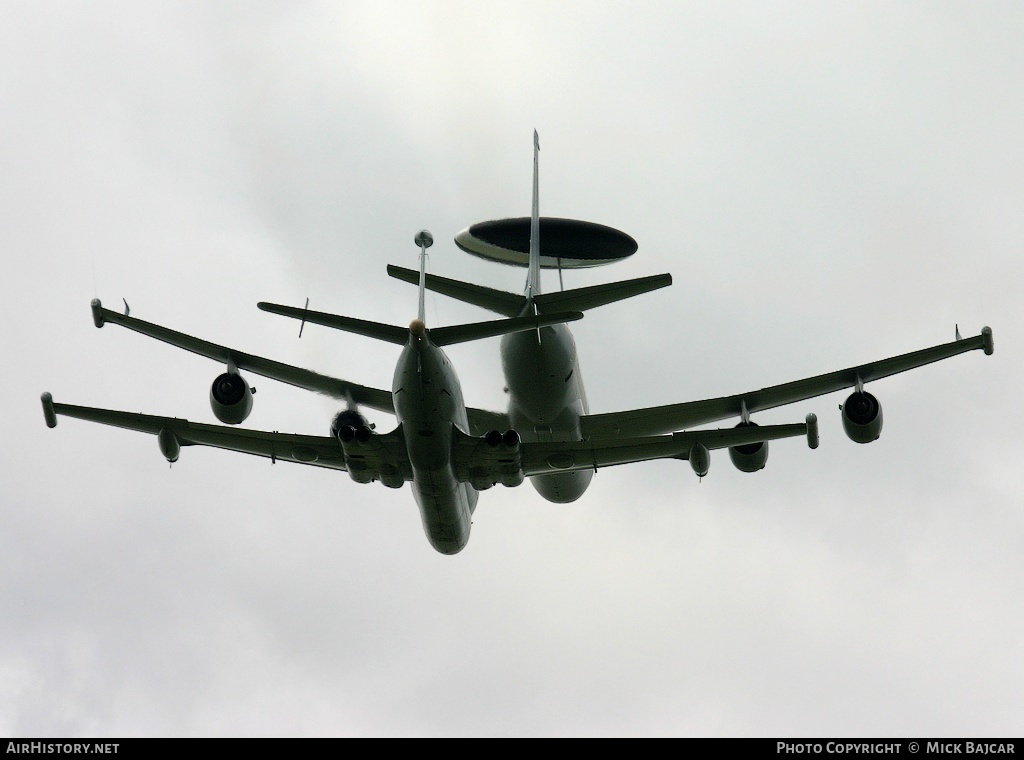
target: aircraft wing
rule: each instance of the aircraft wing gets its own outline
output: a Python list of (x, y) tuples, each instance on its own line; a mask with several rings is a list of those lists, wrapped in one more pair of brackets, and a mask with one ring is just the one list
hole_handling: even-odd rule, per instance
[[(580, 442), (521, 443), (517, 435), (510, 444), (507, 435), (489, 441), (490, 436), (475, 437), (454, 429), (454, 462), (457, 479), (483, 489), (500, 482), (510, 486), (520, 484), (526, 476), (585, 470), (662, 458), (691, 459), (696, 455), (704, 461), (702, 473), (707, 471), (707, 451), (806, 434), (810, 447), (817, 448), (817, 421), (809, 414), (805, 423), (677, 432), (670, 435)], [(380, 481), (393, 488), (412, 478), (401, 425), (387, 434), (374, 434), (343, 445), (338, 438), (262, 431), (192, 422), (185, 419), (58, 403), (46, 392), (41, 398), (46, 424), (53, 429), (59, 415), (156, 435), (161, 453), (171, 462), (177, 461), (182, 447), (200, 445), (246, 453), (271, 459), (349, 471), (358, 482)]]
[(345, 400), (351, 399), (354, 403), (385, 412), (394, 413), (392, 394), (388, 391), (357, 384), (215, 344), (189, 335), (104, 308), (98, 298), (92, 301), (93, 320), (97, 327), (102, 327), (105, 323), (110, 322), (208, 358), (227, 364), (232, 362), (239, 370), (245, 370), (304, 389)]
[(80, 419), (150, 434), (157, 436), (160, 450), (170, 462), (177, 459), (181, 447), (196, 445), (207, 446), (261, 456), (275, 461), (287, 461), (339, 470), (359, 469), (366, 482), (382, 479), (380, 473), (387, 472), (394, 475), (398, 484), (413, 477), (406, 460), (405, 447), (400, 427), (388, 433), (371, 435), (370, 441), (357, 447), (350, 457), (351, 465), (347, 463), (339, 438), (263, 431), (193, 422), (183, 419), (73, 405), (54, 402), (48, 392), (41, 396), (44, 416), (49, 427), (56, 427), (58, 415)]
[(178, 446), (202, 445), (242, 452), (279, 460), (289, 461), (342, 470), (347, 469), (340, 443), (333, 437), (286, 434), (191, 422), (183, 419), (73, 405), (53, 402), (49, 393), (44, 393), (42, 399), (47, 426), (56, 427), (56, 415), (66, 416), (160, 436), (160, 446), (169, 459), (176, 459)]
[(978, 336), (962, 339), (894, 357), (800, 380), (768, 387), (742, 394), (619, 412), (586, 415), (580, 419), (584, 439), (598, 439), (619, 436), (650, 436), (694, 427), (741, 415), (744, 406), (749, 413), (781, 406), (867, 383), (973, 350), (982, 349), (988, 355), (993, 354), (993, 338), (991, 328), (985, 327)]
[(486, 410), (475, 408), (466, 408), (471, 435), (477, 436), (481, 436), (489, 431), (494, 430), (505, 431), (511, 427), (511, 421), (507, 413)]
[(810, 448), (818, 448), (817, 422), (815, 415), (809, 415), (804, 423), (676, 432), (669, 435), (611, 439), (603, 439), (566, 443), (522, 443), (522, 470), (526, 476), (592, 469), (664, 458), (689, 459), (699, 445), (708, 450), (739, 446), (806, 434)]
[(811, 448), (818, 446), (817, 418), (811, 413), (804, 423), (701, 430), (643, 437), (618, 437), (569, 442), (519, 442), (517, 438), (510, 442), (507, 436), (475, 437), (456, 431), (455, 444), (456, 477), (482, 489), (498, 483), (515, 486), (523, 477), (593, 469), (657, 459), (691, 459), (695, 454), (707, 457), (707, 451), (790, 437), (805, 435)]

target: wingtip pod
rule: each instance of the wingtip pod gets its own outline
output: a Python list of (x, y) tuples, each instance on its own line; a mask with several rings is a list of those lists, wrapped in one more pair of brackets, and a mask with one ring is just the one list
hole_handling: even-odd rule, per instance
[(983, 350), (986, 355), (992, 355), (994, 351), (993, 331), (988, 325), (982, 328), (981, 332), (983, 343)]
[(819, 442), (817, 418), (815, 414), (811, 413), (806, 416), (807, 439), (809, 448), (814, 449), (818, 448)]
[(103, 314), (103, 308), (100, 299), (94, 298), (90, 303), (94, 323), (97, 328), (102, 328), (105, 322)]
[(54, 407), (52, 396), (48, 391), (41, 394), (41, 399), (46, 425), (50, 428), (55, 428), (57, 424), (57, 419)]

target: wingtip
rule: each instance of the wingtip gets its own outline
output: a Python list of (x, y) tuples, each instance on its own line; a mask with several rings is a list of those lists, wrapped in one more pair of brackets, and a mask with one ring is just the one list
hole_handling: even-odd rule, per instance
[(45, 392), (41, 394), (41, 400), (44, 413), (44, 418), (48, 427), (53, 429), (57, 424), (56, 414), (51, 393), (49, 392)]
[(103, 313), (103, 308), (99, 298), (93, 298), (90, 304), (94, 323), (97, 328), (103, 327), (105, 320)]
[(811, 413), (806, 416), (807, 438), (809, 448), (814, 449), (818, 448), (819, 442), (817, 418), (815, 414)]

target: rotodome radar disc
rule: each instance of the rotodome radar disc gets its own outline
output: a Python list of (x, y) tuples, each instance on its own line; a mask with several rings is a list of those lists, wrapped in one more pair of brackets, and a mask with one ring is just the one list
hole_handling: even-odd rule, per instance
[[(540, 239), (541, 267), (567, 269), (592, 267), (620, 261), (636, 252), (638, 245), (632, 237), (611, 227), (587, 221), (546, 217), (540, 217)], [(477, 223), (458, 233), (454, 240), (462, 250), (479, 257), (507, 264), (525, 267), (529, 265), (530, 229), (530, 216)]]

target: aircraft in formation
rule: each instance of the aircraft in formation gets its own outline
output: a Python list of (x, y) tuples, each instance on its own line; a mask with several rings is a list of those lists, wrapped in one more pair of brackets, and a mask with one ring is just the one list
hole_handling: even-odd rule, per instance
[[(993, 331), (985, 326), (980, 334), (898, 356), (792, 382), (728, 396), (608, 413), (590, 414), (573, 339), (566, 323), (581, 319), (586, 310), (671, 285), (668, 274), (548, 293), (541, 292), (541, 268), (562, 269), (609, 263), (633, 254), (637, 245), (628, 235), (600, 224), (539, 216), (538, 139), (535, 131), (532, 216), (476, 224), (456, 235), (456, 245), (474, 255), (527, 268), (526, 288), (520, 295), (426, 273), (426, 252), (434, 240), (425, 229), (414, 237), (421, 254), (419, 272), (389, 265), (389, 275), (419, 285), (418, 316), (405, 328), (295, 307), (261, 302), (257, 306), (265, 311), (401, 345), (390, 393), (212, 343), (108, 309), (96, 298), (91, 305), (95, 326), (113, 323), (225, 364), (210, 390), (210, 405), (221, 425), (54, 402), (50, 393), (41, 394), (45, 421), (52, 429), (61, 415), (153, 434), (166, 460), (176, 462), (182, 446), (205, 445), (281, 460), (347, 471), (357, 483), (380, 482), (395, 489), (410, 481), (426, 535), (435, 550), (452, 555), (466, 547), (479, 492), (498, 484), (514, 488), (529, 479), (545, 500), (570, 503), (583, 495), (598, 468), (655, 459), (686, 459), (700, 478), (708, 473), (711, 450), (727, 448), (733, 465), (747, 473), (764, 468), (770, 440), (804, 435), (811, 449), (818, 446), (817, 420), (814, 414), (795, 424), (758, 425), (749, 418), (753, 413), (849, 388), (854, 390), (841, 407), (843, 430), (855, 442), (867, 443), (880, 437), (882, 406), (864, 384), (972, 350), (993, 353)], [(243, 370), (343, 400), (347, 406), (334, 417), (328, 437), (236, 428), (253, 410), (253, 390), (241, 374)], [(442, 348), (447, 345), (501, 335), (501, 357), (510, 402), (506, 413), (466, 407), (456, 372)], [(501, 314), (503, 319), (428, 329), (423, 300), (428, 289)], [(396, 415), (397, 427), (378, 434), (359, 410), (360, 406)], [(731, 417), (740, 419), (733, 428), (699, 428)]]

